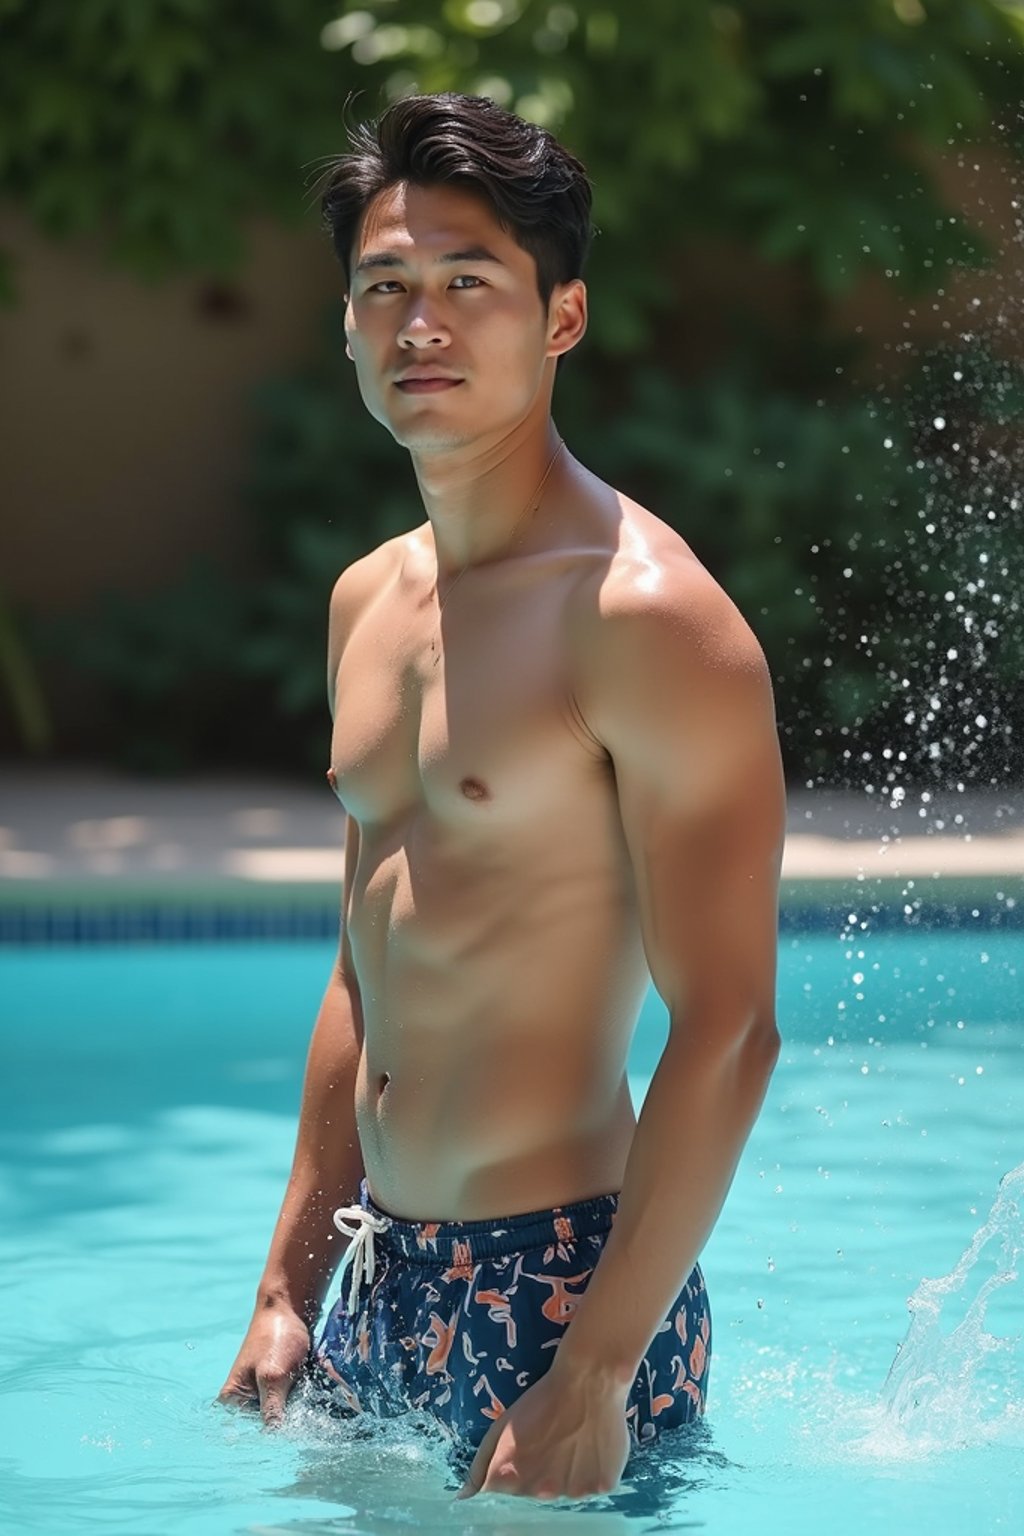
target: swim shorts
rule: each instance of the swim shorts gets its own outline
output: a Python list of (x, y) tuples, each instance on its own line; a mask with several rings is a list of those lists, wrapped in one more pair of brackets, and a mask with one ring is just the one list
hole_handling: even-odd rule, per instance
[[(613, 1223), (619, 1197), (614, 1193), (558, 1208), (500, 1219), (423, 1223), (392, 1219), (371, 1201), (364, 1179), (358, 1204), (335, 1212), (335, 1225), (354, 1238), (344, 1257), (342, 1294), (329, 1313), (311, 1360), (312, 1375), (329, 1388), (330, 1406), (345, 1417), (362, 1413), (391, 1417), (414, 1410), (426, 1413), (462, 1448), (478, 1445), (493, 1422), (547, 1370), (598, 1261)], [(703, 1276), (696, 1264), (642, 1360), (627, 1401), (626, 1418), (633, 1447), (654, 1441), (660, 1432), (701, 1417), (705, 1407), (711, 1351), (711, 1317)]]

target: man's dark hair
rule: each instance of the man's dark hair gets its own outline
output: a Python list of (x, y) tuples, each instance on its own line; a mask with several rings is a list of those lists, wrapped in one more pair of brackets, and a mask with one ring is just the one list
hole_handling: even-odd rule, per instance
[(349, 130), (350, 150), (331, 164), (322, 183), (321, 206), (324, 221), (349, 283), (352, 251), (363, 213), (377, 194), (400, 182), (421, 186), (454, 185), (487, 200), (498, 221), (535, 260), (540, 297), (545, 307), (556, 284), (580, 277), (591, 236), (591, 190), (583, 165), (547, 131), (504, 110), (488, 98), (448, 93), (405, 97), (391, 105), (379, 117)]

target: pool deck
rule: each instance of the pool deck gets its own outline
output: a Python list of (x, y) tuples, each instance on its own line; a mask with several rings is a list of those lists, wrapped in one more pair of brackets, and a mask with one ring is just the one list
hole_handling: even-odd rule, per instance
[[(208, 777), (179, 780), (138, 779), (102, 769), (0, 767), (0, 896), (6, 904), (63, 888), (112, 892), (133, 886), (152, 891), (230, 889), (338, 887), (342, 868), (342, 813), (326, 782), (303, 785), (266, 777)], [(1008, 884), (1024, 877), (1024, 787), (1000, 792), (908, 791), (901, 804), (861, 793), (795, 790), (789, 797), (787, 842), (783, 870), (784, 890), (867, 881), (959, 881)]]

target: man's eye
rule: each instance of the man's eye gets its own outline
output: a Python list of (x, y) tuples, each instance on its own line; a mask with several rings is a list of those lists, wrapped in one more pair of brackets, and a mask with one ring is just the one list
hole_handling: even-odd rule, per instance
[(474, 275), (464, 274), (453, 279), (451, 286), (454, 287), (458, 285), (466, 284), (474, 286), (484, 286), (483, 281)]
[(373, 292), (379, 292), (401, 290), (401, 284), (394, 280), (384, 280), (376, 284), (372, 285), (368, 291)]

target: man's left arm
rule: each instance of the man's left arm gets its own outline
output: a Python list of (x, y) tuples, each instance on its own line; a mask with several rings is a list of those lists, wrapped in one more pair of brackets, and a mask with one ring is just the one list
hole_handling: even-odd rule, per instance
[(607, 618), (600, 678), (594, 677), (582, 708), (588, 726), (609, 752), (614, 767), (621, 817), (635, 878), (646, 955), (654, 984), (669, 1011), (670, 1034), (642, 1107), (611, 1236), (555, 1358), (561, 1370), (609, 1380), (628, 1391), (640, 1362), (715, 1226), (780, 1052), (775, 1013), (778, 884), (785, 827), (785, 798), (770, 682), (760, 646), (730, 601), (699, 567), (668, 596), (633, 604)]
[(547, 1374), (508, 1411), (512, 1432), (500, 1438), (496, 1424), (474, 1467), (487, 1490), (554, 1495), (604, 1491), (619, 1481), (628, 1450), (618, 1425), (641, 1360), (688, 1277), (721, 1211), (780, 1050), (775, 1014), (778, 883), (785, 823), (785, 800), (770, 680), (760, 647), (733, 605), (700, 566), (688, 560), (653, 592), (642, 580), (600, 595), (581, 653), (575, 704), (588, 729), (609, 754), (634, 878), (646, 955), (654, 984), (670, 1012), (670, 1034), (641, 1109), (611, 1234)]

